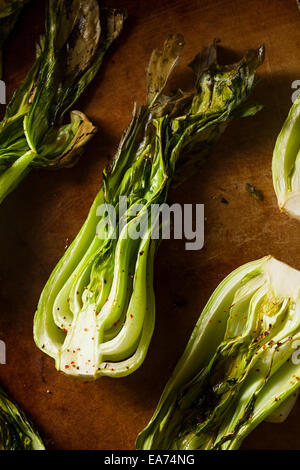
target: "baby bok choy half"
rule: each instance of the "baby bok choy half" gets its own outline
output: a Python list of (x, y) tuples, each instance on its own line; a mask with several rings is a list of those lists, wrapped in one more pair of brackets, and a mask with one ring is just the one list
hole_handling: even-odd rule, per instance
[(245, 438), (261, 421), (281, 408), (286, 408), (287, 401), (293, 396), (300, 385), (300, 362), (298, 357), (300, 342), (300, 272), (269, 256), (242, 266), (225, 278), (212, 295), (200, 316), (185, 350), (164, 390), (156, 410), (148, 426), (142, 431), (137, 440), (137, 449), (180, 449), (190, 450), (237, 449)]
[(38, 433), (31, 422), (26, 417), (24, 413), (19, 406), (14, 403), (0, 387), (0, 450), (45, 450), (44, 445)]
[[(245, 103), (253, 86), (256, 69), (263, 61), (263, 48), (249, 51), (239, 63), (221, 67), (216, 61), (216, 43), (195, 58), (192, 65), (196, 78), (196, 89), (192, 92), (178, 90), (170, 96), (162, 94), (170, 74), (178, 62), (184, 43), (182, 35), (172, 35), (166, 41), (162, 51), (154, 50), (148, 69), (148, 89), (146, 105), (134, 110), (132, 121), (122, 139), (109, 171), (104, 172), (103, 183), (83, 227), (53, 272), (42, 293), (34, 322), (34, 336), (37, 346), (55, 359), (57, 369), (70, 375), (87, 379), (95, 379), (101, 376), (121, 377), (134, 372), (143, 362), (152, 336), (155, 319), (155, 307), (153, 287), (153, 269), (154, 257), (158, 244), (159, 209), (153, 217), (152, 207), (159, 208), (165, 202), (174, 173), (183, 177), (210, 151), (232, 117), (253, 114), (261, 107)], [(114, 214), (108, 208), (114, 208)]]
[(279, 208), (294, 218), (300, 220), (300, 95), (298, 97), (291, 108), (287, 118), (278, 136), (273, 155), (272, 165), (273, 183), (278, 202)]
[(46, 32), (37, 49), (37, 57), (35, 63), (25, 79), (8, 104), (4, 118), (0, 124), (0, 203), (18, 184), (31, 168), (58, 168), (73, 165), (86, 143), (95, 132), (95, 128), (85, 115), (78, 111), (72, 111), (69, 123), (65, 121), (65, 115), (92, 80), (100, 67), (105, 52), (121, 31), (124, 18), (124, 13), (109, 9), (99, 9), (97, 0), (49, 0), (46, 18)]

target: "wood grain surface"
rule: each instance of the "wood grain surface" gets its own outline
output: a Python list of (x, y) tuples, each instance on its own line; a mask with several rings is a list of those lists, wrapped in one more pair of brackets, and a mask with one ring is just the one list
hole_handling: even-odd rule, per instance
[[(49, 449), (132, 449), (137, 435), (151, 417), (165, 383), (183, 350), (198, 316), (213, 290), (226, 275), (241, 264), (270, 254), (300, 270), (300, 225), (279, 212), (273, 190), (271, 176), (271, 158), (276, 137), (291, 105), (291, 82), (300, 78), (300, 13), (294, 0), (106, 0), (107, 5), (128, 9), (129, 17), (123, 34), (106, 58), (105, 65), (76, 107), (84, 111), (100, 128), (76, 168), (55, 172), (33, 171), (22, 184), (0, 207), (0, 338), (7, 344), (7, 364), (0, 366), (0, 381), (36, 423)], [(129, 121), (134, 101), (143, 102), (145, 98), (145, 69), (152, 49), (161, 46), (168, 34), (182, 32), (186, 41), (185, 53), (172, 81), (172, 86), (191, 87), (192, 75), (186, 66), (197, 52), (215, 37), (221, 38), (221, 57), (223, 61), (238, 58), (248, 49), (264, 43), (266, 47), (266, 61), (259, 71), (260, 82), (255, 89), (254, 97), (266, 106), (258, 116), (233, 122), (199, 174), (170, 194), (170, 202), (206, 204), (205, 247), (199, 252), (185, 251), (183, 241), (166, 241), (161, 244), (155, 267), (155, 279), (157, 314), (156, 327), (150, 350), (143, 366), (131, 376), (121, 379), (101, 379), (94, 383), (85, 383), (66, 377), (55, 370), (53, 361), (36, 348), (32, 336), (33, 315), (42, 289), (56, 263), (83, 223), (101, 182), (102, 170), (116, 148), (122, 132)], [(5, 79), (10, 95), (21, 82), (34, 58), (34, 44), (43, 28), (45, 1), (34, 1), (24, 9), (14, 36), (7, 45), (5, 60)], [(283, 425), (262, 423), (244, 442), (243, 449), (300, 449), (300, 402)], [(251, 183), (264, 192), (264, 201), (257, 201), (245, 191), (245, 183)], [(221, 203), (223, 197), (229, 204)]]

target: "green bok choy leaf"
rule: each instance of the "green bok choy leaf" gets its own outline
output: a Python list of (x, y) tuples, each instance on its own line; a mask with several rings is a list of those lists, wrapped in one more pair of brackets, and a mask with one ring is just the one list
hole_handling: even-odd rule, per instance
[[(162, 51), (154, 50), (148, 69), (148, 83), (147, 104), (134, 112), (132, 122), (123, 137), (109, 171), (104, 172), (103, 183), (82, 229), (53, 272), (42, 293), (34, 322), (34, 336), (37, 346), (47, 354), (55, 359), (57, 369), (73, 376), (88, 379), (95, 379), (101, 376), (121, 377), (134, 372), (144, 361), (153, 332), (155, 319), (155, 308), (153, 286), (153, 269), (154, 257), (159, 241), (153, 235), (158, 224), (159, 213), (150, 218), (151, 207), (160, 207), (165, 202), (176, 168), (179, 179), (192, 171), (209, 152), (233, 117), (254, 114), (261, 106), (245, 103), (253, 86), (256, 69), (263, 61), (263, 48), (249, 51), (239, 63), (221, 67), (216, 60), (216, 43), (195, 58), (192, 64), (196, 77), (196, 90), (191, 92), (179, 90), (170, 96), (163, 95), (163, 90), (173, 69), (177, 64), (184, 45), (183, 36), (173, 35), (168, 38)], [(109, 205), (117, 211), (116, 224), (104, 213), (99, 213), (98, 208)], [(127, 209), (122, 209), (120, 201), (121, 196), (127, 201)], [(136, 238), (136, 232), (143, 234)]]
[(156, 410), (149, 424), (140, 434), (137, 440), (137, 449), (179, 449), (192, 450), (237, 449), (248, 434), (263, 420), (273, 413), (273, 421), (280, 421), (278, 412), (280, 407), (286, 410), (288, 401), (296, 392), (300, 384), (300, 368), (298, 356), (300, 333), (300, 272), (269, 256), (242, 266), (225, 278), (212, 295), (201, 314), (185, 350), (165, 388)]
[(95, 132), (95, 127), (84, 114), (78, 111), (72, 111), (70, 122), (65, 122), (65, 116), (95, 76), (101, 64), (105, 52), (121, 31), (125, 13), (110, 9), (99, 9), (97, 0), (49, 0), (46, 21), (46, 33), (37, 49), (37, 57), (35, 63), (20, 87), (15, 93), (7, 107), (5, 116), (0, 125), (0, 203), (14, 189), (31, 168), (57, 168), (74, 165), (84, 146)]
[(31, 422), (27, 418), (19, 406), (14, 403), (3, 390), (0, 386), (0, 450), (44, 450), (45, 448), (43, 443), (38, 433)]

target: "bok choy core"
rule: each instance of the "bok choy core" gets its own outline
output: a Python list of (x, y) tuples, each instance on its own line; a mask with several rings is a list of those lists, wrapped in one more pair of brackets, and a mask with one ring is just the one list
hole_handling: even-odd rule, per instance
[(27, 419), (24, 413), (19, 406), (14, 403), (0, 387), (0, 450), (44, 450), (44, 445), (38, 433), (34, 428), (33, 424)]
[(86, 144), (96, 129), (83, 113), (72, 110), (69, 124), (65, 122), (65, 115), (95, 76), (102, 62), (104, 54), (112, 42), (120, 33), (124, 18), (124, 13), (109, 9), (100, 9), (96, 0), (49, 0), (46, 21), (46, 32), (37, 49), (37, 57), (34, 65), (8, 105), (4, 118), (0, 124), (0, 203), (14, 189), (31, 168), (57, 168), (73, 165)]
[(287, 118), (277, 139), (273, 155), (272, 167), (273, 183), (280, 209), (291, 216), (300, 220), (300, 95), (298, 97), (291, 108)]
[[(128, 375), (137, 369), (143, 362), (152, 336), (155, 319), (155, 308), (152, 277), (154, 257), (159, 241), (153, 237), (154, 229), (158, 224), (159, 212), (150, 221), (150, 207), (160, 207), (166, 200), (168, 191), (176, 169), (178, 178), (184, 177), (207, 155), (232, 118), (256, 113), (261, 106), (244, 103), (253, 86), (256, 69), (263, 61), (263, 48), (249, 51), (239, 63), (221, 67), (216, 60), (216, 44), (204, 49), (191, 64), (196, 76), (196, 90), (192, 92), (179, 90), (168, 96), (162, 94), (170, 74), (178, 62), (184, 43), (182, 35), (173, 35), (168, 38), (162, 51), (154, 50), (148, 69), (148, 83), (147, 104), (134, 112), (132, 121), (122, 139), (109, 171), (104, 172), (102, 187), (80, 232), (53, 272), (42, 293), (34, 322), (34, 336), (37, 346), (55, 359), (57, 369), (70, 375), (87, 379), (94, 379), (103, 375), (117, 377)], [(99, 207), (115, 207), (118, 221), (115, 225), (105, 212), (99, 213)], [(142, 237), (132, 236), (137, 227), (144, 227)], [(121, 196), (126, 199), (127, 209), (123, 210), (119, 202)]]
[(295, 360), (294, 354), (300, 344), (300, 272), (269, 256), (242, 266), (229, 275), (217, 288), (209, 300), (201, 314), (185, 350), (166, 386), (153, 417), (148, 425), (137, 438), (137, 449), (184, 449), (188, 450), (237, 449), (245, 437), (263, 420), (289, 399), (300, 385), (300, 370), (299, 359)]

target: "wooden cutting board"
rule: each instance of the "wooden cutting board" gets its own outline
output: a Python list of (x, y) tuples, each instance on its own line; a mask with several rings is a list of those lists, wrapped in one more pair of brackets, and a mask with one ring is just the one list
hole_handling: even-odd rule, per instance
[[(213, 290), (226, 275), (241, 264), (270, 254), (300, 270), (300, 224), (279, 212), (273, 190), (271, 176), (271, 159), (275, 140), (291, 104), (292, 82), (300, 78), (300, 15), (295, 0), (163, 0), (107, 0), (107, 5), (128, 9), (129, 17), (123, 35), (106, 58), (104, 67), (76, 107), (84, 111), (99, 127), (99, 131), (74, 169), (57, 172), (34, 171), (0, 207), (0, 338), (7, 344), (7, 365), (0, 366), (0, 381), (36, 423), (49, 449), (132, 449), (137, 435), (151, 417), (166, 381), (182, 352), (198, 316)], [(161, 46), (168, 33), (183, 32), (186, 42), (185, 54), (171, 86), (191, 87), (192, 75), (186, 66), (200, 49), (217, 37), (222, 40), (221, 59), (237, 59), (248, 49), (264, 43), (266, 47), (266, 61), (259, 71), (260, 81), (253, 96), (266, 106), (256, 117), (233, 122), (199, 174), (170, 194), (170, 201), (182, 203), (205, 203), (205, 248), (199, 252), (185, 251), (183, 241), (166, 241), (162, 243), (156, 262), (155, 277), (157, 312), (156, 329), (147, 359), (139, 371), (124, 379), (101, 379), (94, 383), (83, 383), (67, 377), (55, 370), (53, 361), (36, 348), (32, 336), (33, 315), (42, 289), (56, 263), (83, 223), (101, 182), (102, 170), (116, 148), (122, 132), (129, 121), (134, 101), (143, 102), (145, 98), (145, 69), (152, 49)], [(20, 83), (33, 61), (35, 40), (43, 29), (44, 1), (36, 1), (26, 7), (15, 33), (6, 50), (5, 65), (5, 78), (10, 95)], [(244, 449), (300, 449), (300, 406), (299, 402), (284, 425), (262, 423), (243, 443)], [(251, 183), (264, 192), (264, 201), (257, 201), (245, 191), (245, 183)], [(229, 204), (221, 203), (224, 197)]]

